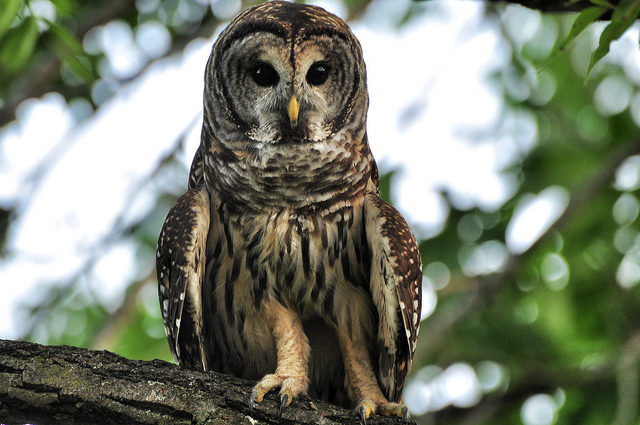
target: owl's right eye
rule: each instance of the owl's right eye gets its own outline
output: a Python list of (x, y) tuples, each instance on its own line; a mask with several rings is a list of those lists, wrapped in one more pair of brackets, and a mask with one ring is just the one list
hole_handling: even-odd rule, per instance
[(264, 63), (259, 63), (251, 69), (251, 74), (253, 79), (259, 86), (266, 87), (274, 86), (278, 83), (279, 79), (279, 75), (271, 65)]

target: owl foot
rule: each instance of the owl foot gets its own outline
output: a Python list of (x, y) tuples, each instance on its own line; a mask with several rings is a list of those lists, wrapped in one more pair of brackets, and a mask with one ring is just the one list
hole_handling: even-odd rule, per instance
[(399, 403), (390, 402), (385, 404), (379, 405), (377, 407), (377, 412), (378, 414), (391, 417), (394, 416), (403, 418), (403, 421), (406, 422), (408, 421), (408, 409), (406, 405)]
[(249, 401), (249, 405), (250, 413), (253, 414), (253, 410), (255, 403), (259, 403), (267, 393), (279, 387), (280, 387), (280, 401), (281, 399), (279, 414), (281, 417), (285, 407), (286, 407), (292, 402), (293, 398), (305, 390), (307, 386), (304, 379), (297, 379), (293, 377), (286, 377), (275, 374), (269, 374), (262, 378), (262, 379), (253, 389)]
[(394, 416), (403, 418), (404, 423), (408, 421), (408, 409), (404, 404), (388, 402), (376, 405), (376, 403), (369, 399), (368, 400), (361, 401), (357, 409), (360, 416), (361, 421), (363, 425), (366, 425), (366, 421), (370, 416), (374, 412), (378, 414), (390, 417)]
[(357, 410), (359, 413), (361, 421), (363, 425), (366, 425), (366, 421), (370, 416), (372, 412), (375, 412), (376, 408), (376, 407), (375, 403), (371, 400), (366, 400), (362, 402), (358, 406)]

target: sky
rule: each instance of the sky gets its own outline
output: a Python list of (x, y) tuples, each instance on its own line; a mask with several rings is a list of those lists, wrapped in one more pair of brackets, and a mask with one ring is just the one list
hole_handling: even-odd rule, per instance
[[(182, 136), (187, 137), (177, 156), (187, 169), (200, 140), (204, 67), (215, 38), (193, 40), (183, 52), (147, 63), (147, 59), (162, 56), (169, 48), (166, 30), (152, 22), (134, 35), (126, 24), (116, 22), (86, 35), (85, 48), (102, 50), (106, 55), (104, 74), (124, 78), (142, 71), (141, 77), (116, 88), (106, 80), (94, 86), (94, 98), (101, 99), (116, 91), (88, 118), (88, 105), (78, 101), (68, 106), (56, 92), (23, 102), (17, 110), (17, 120), (0, 130), (0, 206), (18, 206), (19, 217), (11, 226), (4, 257), (0, 263), (0, 283), (4, 292), (0, 302), (0, 338), (18, 338), (27, 321), (15, 307), (26, 299), (39, 300), (46, 282), (62, 282), (89, 268), (91, 289), (107, 308), (115, 310), (123, 300), (125, 285), (141, 273), (132, 240), (115, 240), (87, 266), (111, 235), (112, 229), (145, 216), (155, 205), (155, 199), (167, 183), (153, 175), (159, 161), (176, 147)], [(482, 2), (424, 2), (422, 7), (434, 8), (432, 13), (422, 14), (398, 30), (392, 23), (400, 20), (410, 2), (377, 0), (360, 20), (349, 23), (361, 43), (367, 67), (370, 98), (368, 133), (371, 148), (382, 172), (396, 170), (392, 191), (393, 200), (419, 238), (435, 235), (442, 229), (449, 210), (441, 192), (447, 191), (456, 208), (478, 207), (490, 212), (500, 207), (517, 189), (516, 176), (503, 171), (536, 145), (538, 134), (534, 118), (525, 113), (505, 110), (503, 91), (489, 76), (509, 65), (511, 52), (495, 21), (485, 17)], [(526, 198), (508, 231), (506, 245), (489, 246), (500, 260), (481, 272), (497, 271), (509, 253), (523, 252), (563, 212), (569, 196), (562, 188), (552, 187)], [(444, 371), (426, 370), (421, 377), (444, 376), (438, 381), (416, 387), (414, 410), (433, 409), (444, 402), (469, 405), (504, 372), (497, 364), (486, 363), (488, 382), (469, 372), (462, 363)], [(541, 34), (540, 14), (514, 6), (507, 9), (504, 22), (519, 22), (517, 44)], [(426, 282), (425, 316), (435, 309), (436, 297), (433, 288)], [(340, 2), (315, 2), (343, 17), (345, 12)], [(236, 14), (233, 1), (226, 1), (226, 18)], [(186, 189), (186, 175), (170, 184)], [(424, 391), (430, 391), (432, 404), (424, 407)], [(142, 268), (153, 268), (153, 251)], [(492, 134), (491, 140), (477, 140), (481, 134)], [(458, 378), (463, 385), (449, 385)], [(447, 399), (435, 397), (447, 393)]]

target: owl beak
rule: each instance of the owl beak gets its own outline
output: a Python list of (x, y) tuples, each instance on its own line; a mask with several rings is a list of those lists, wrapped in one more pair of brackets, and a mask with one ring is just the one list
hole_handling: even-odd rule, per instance
[(300, 107), (297, 99), (295, 95), (293, 95), (290, 100), (287, 107), (288, 116), (289, 116), (292, 127), (295, 127), (297, 123), (299, 113), (299, 109)]

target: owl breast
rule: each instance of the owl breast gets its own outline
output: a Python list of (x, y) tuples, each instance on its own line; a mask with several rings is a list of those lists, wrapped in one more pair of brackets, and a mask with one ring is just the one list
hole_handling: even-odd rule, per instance
[(275, 369), (276, 348), (263, 310), (270, 300), (274, 300), (288, 308), (296, 311), (307, 328), (312, 357), (310, 364), (311, 387), (330, 388), (321, 380), (342, 376), (338, 371), (344, 366), (336, 343), (331, 350), (326, 347), (327, 338), (336, 337), (332, 329), (340, 323), (347, 325), (353, 340), (364, 342), (374, 340), (374, 311), (368, 286), (368, 278), (370, 267), (364, 228), (362, 198), (346, 199), (341, 208), (310, 211), (306, 208), (274, 208), (267, 212), (238, 211), (235, 206), (213, 193), (212, 198), (212, 217), (207, 246), (207, 258), (211, 258), (206, 267), (204, 294), (211, 294), (205, 301), (204, 311), (217, 316), (204, 321), (212, 347), (205, 352), (223, 354), (208, 359), (211, 369), (255, 379)]

